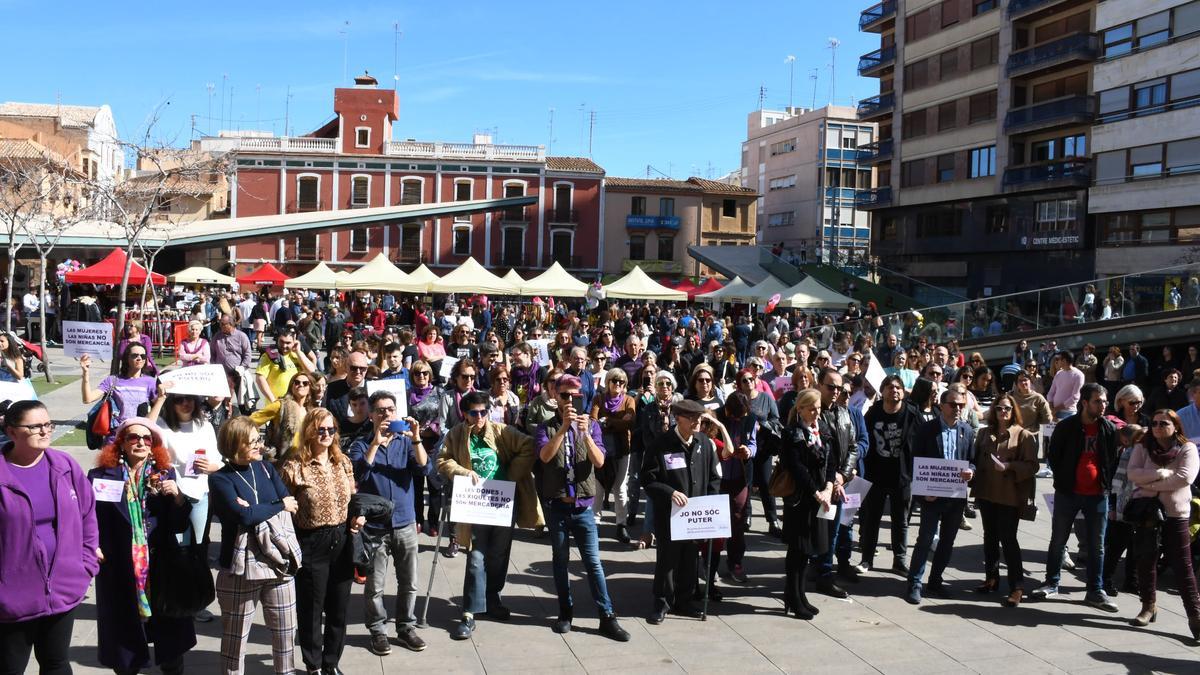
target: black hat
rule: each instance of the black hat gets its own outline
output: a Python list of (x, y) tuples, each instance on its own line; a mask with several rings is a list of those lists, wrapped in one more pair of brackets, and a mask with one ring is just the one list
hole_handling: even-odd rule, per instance
[(698, 402), (690, 399), (682, 399), (671, 404), (671, 411), (676, 415), (698, 416), (706, 412), (706, 408)]

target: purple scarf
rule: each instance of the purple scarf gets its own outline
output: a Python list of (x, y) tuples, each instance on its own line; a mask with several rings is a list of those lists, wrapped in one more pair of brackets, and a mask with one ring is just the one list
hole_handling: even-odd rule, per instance
[(433, 389), (432, 385), (428, 385), (422, 388), (413, 388), (408, 394), (408, 404), (410, 408), (418, 404), (426, 398)]
[(606, 394), (603, 399), (603, 404), (606, 411), (611, 414), (615, 414), (625, 400), (625, 394), (622, 393), (610, 398)]

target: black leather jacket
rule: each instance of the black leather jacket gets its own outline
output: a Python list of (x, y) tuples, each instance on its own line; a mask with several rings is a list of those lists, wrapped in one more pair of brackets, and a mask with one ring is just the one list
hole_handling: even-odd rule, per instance
[(819, 423), (822, 434), (830, 436), (833, 440), (837, 455), (835, 466), (845, 481), (849, 481), (858, 464), (857, 437), (856, 429), (846, 406), (836, 405), (834, 407), (822, 410), (819, 417)]

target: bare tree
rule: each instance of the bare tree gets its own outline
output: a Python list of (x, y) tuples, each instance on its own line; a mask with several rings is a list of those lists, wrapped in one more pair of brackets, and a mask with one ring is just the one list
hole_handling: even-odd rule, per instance
[(47, 347), (47, 321), (46, 317), (47, 277), (47, 259), (64, 234), (75, 225), (82, 221), (79, 214), (84, 213), (79, 211), (68, 214), (64, 214), (60, 216), (35, 219), (26, 223), (23, 227), (24, 235), (37, 251), (39, 258), (39, 341), (42, 352), (42, 359), (45, 378), (48, 383), (52, 381), (50, 369), (50, 359)]

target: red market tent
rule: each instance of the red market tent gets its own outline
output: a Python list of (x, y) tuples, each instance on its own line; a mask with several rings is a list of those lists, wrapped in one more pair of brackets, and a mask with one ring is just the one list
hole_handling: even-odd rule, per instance
[[(116, 248), (100, 262), (77, 271), (66, 273), (65, 278), (67, 283), (110, 285), (120, 284), (126, 263), (127, 257), (126, 252), (122, 249)], [(147, 278), (147, 270), (135, 260), (130, 269), (128, 284), (138, 286), (145, 285)], [(157, 273), (150, 273), (151, 280), (154, 285), (163, 285), (167, 282), (164, 275)]]
[(281, 285), (290, 278), (282, 272), (271, 263), (266, 263), (255, 271), (249, 274), (237, 277), (237, 282), (242, 285)]
[(688, 278), (685, 277), (676, 282), (671, 282), (664, 284), (674, 289), (687, 293), (690, 300), (696, 287), (696, 284)]
[(724, 286), (714, 277), (709, 277), (706, 281), (694, 290), (688, 290), (689, 300), (694, 300), (697, 295), (715, 291), (720, 289)]

